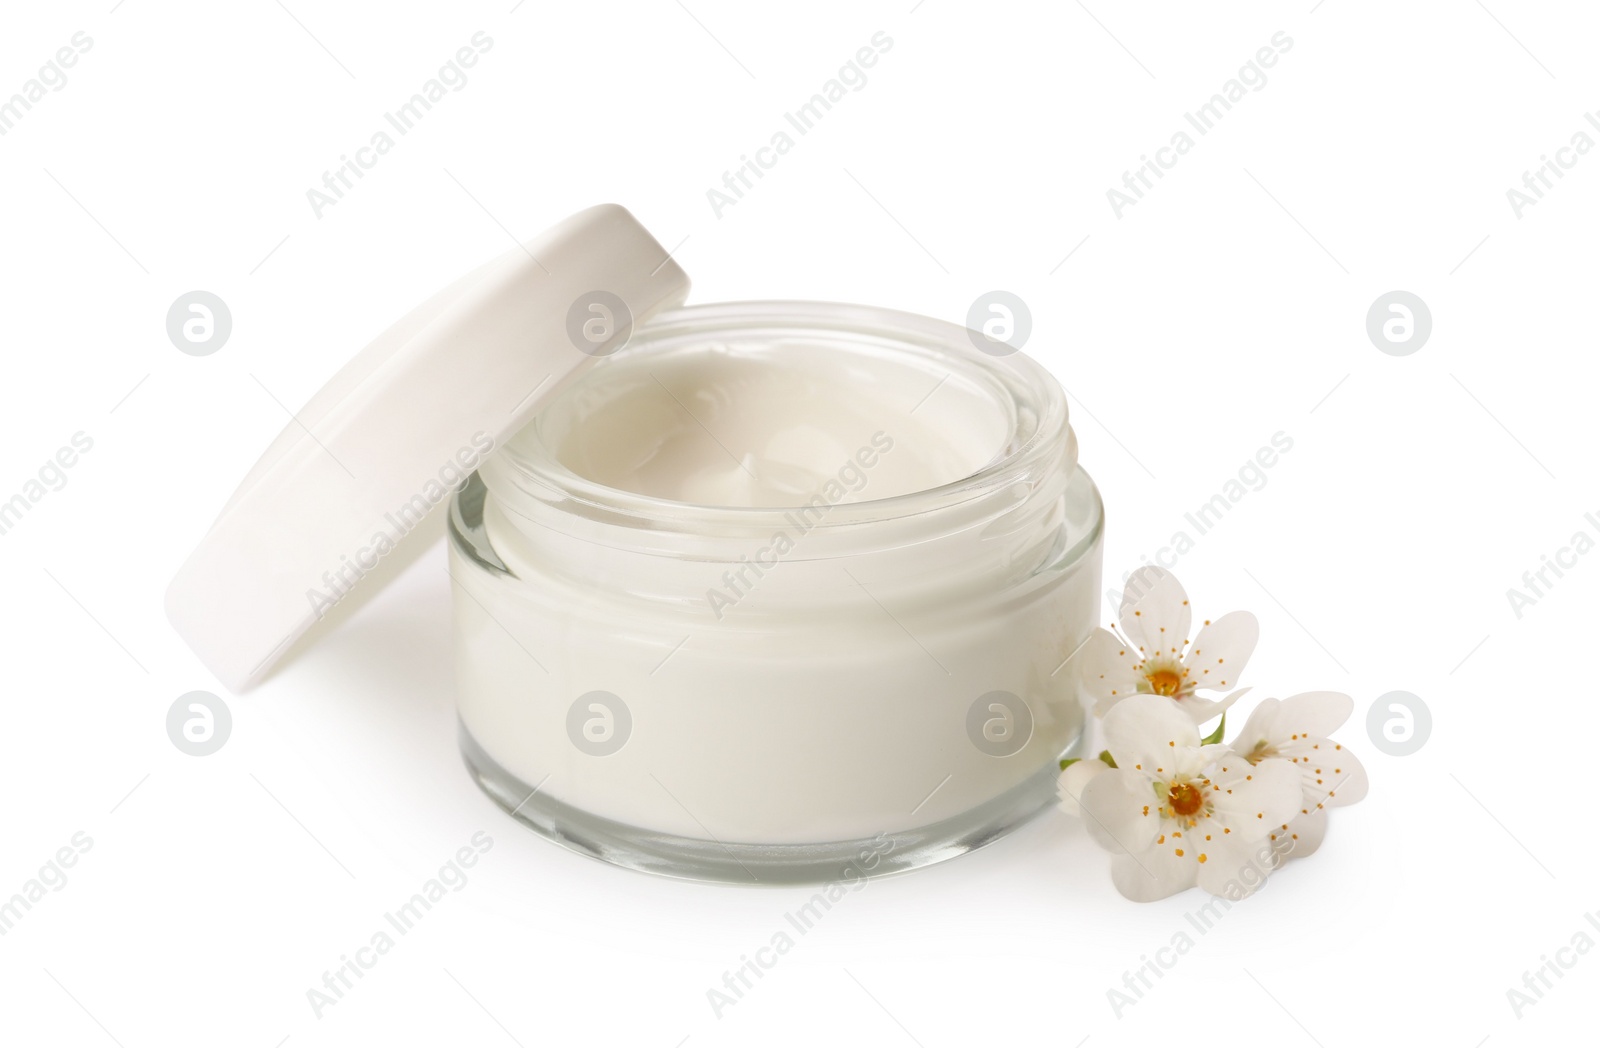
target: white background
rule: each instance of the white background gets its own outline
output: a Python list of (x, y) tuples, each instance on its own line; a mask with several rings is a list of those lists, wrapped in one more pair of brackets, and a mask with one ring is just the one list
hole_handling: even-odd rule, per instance
[[(17, 89), (80, 29), (94, 47), (0, 142), (1, 499), (11, 497), (79, 430), (94, 447), (0, 542), (6, 688), (0, 734), (0, 898), (20, 889), (79, 830), (94, 842), (69, 877), (0, 938), (0, 1038), (11, 1044), (408, 1044), (957, 1044), (1362, 1043), (1385, 1025), (1440, 1045), (1570, 1043), (1600, 982), (1600, 956), (1587, 955), (1519, 1020), (1505, 992), (1585, 928), (1594, 893), (1595, 602), (1600, 556), (1582, 560), (1518, 619), (1505, 594), (1600, 511), (1594, 471), (1593, 250), (1600, 158), (1586, 157), (1519, 219), (1505, 196), (1600, 105), (1591, 15), (1582, 5), (1465, 0), (1196, 4), (875, 2), (778, 6), (703, 0), (567, 5), (531, 0), (439, 4), (105, 1), (8, 7), (0, 37), (0, 98)], [(771, 937), (807, 893), (680, 884), (600, 865), (552, 846), (509, 820), (470, 783), (456, 754), (443, 551), (437, 550), (319, 647), (248, 697), (228, 696), (167, 627), (159, 604), (166, 582), (259, 451), (320, 384), (367, 340), (438, 286), (577, 208), (624, 202), (695, 278), (694, 302), (773, 297), (859, 301), (961, 321), (979, 293), (1004, 287), (1032, 305), (1031, 351), (1070, 391), (1083, 458), (1109, 503), (1108, 576), (1151, 556), (1279, 430), (1294, 448), (1176, 568), (1202, 616), (1248, 607), (1263, 620), (1252, 697), (1331, 687), (1356, 697), (1344, 736), (1370, 768), (1371, 797), (1335, 814), (1327, 844), (1235, 908), (1120, 1018), (1106, 992), (1188, 926), (1198, 892), (1143, 907), (1122, 901), (1080, 825), (1055, 811), (980, 853), (851, 894), (720, 1019), (705, 993)], [(305, 194), (480, 29), (495, 42), (475, 70), (341, 202), (316, 218)], [(470, 877), (320, 1020), (305, 995), (478, 830), (495, 841)], [(717, 218), (705, 195), (881, 29), (893, 49), (743, 200)], [(1281, 29), (1294, 46), (1144, 199), (1117, 218), (1105, 195)], [(215, 356), (183, 356), (164, 331), (168, 305), (197, 287), (227, 300), (235, 330)], [(166, 709), (193, 688), (225, 695), (233, 736), (213, 757), (186, 757), (166, 737)], [(1397, 688), (1432, 708), (1434, 734), (1414, 756), (1385, 757), (1366, 739), (1366, 709)], [(1398, 288), (1427, 301), (1434, 331), (1413, 356), (1380, 354), (1364, 330), (1369, 305)]]

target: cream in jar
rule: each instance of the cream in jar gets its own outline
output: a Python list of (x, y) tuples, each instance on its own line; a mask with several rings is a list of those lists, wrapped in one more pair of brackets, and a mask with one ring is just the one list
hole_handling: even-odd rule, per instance
[(657, 318), (562, 394), (489, 462), (458, 499), (451, 516), (459, 701), (465, 755), (487, 790), (542, 833), (615, 862), (664, 872), (758, 882), (825, 879), (860, 852), (882, 870), (918, 865), (982, 844), (1051, 800), (1057, 759), (1076, 742), (1084, 724), (1068, 659), (1094, 625), (1100, 542), (1099, 497), (1080, 468), (1060, 388), (1031, 360), (975, 353), (962, 328), (886, 311), (794, 302), (686, 308)]

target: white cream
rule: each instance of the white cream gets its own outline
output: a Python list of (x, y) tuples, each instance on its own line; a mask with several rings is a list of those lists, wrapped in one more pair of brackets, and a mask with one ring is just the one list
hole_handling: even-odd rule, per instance
[[(653, 834), (735, 845), (826, 845), (948, 823), (1039, 780), (1082, 731), (1073, 668), (1063, 664), (1094, 625), (1099, 571), (1099, 498), (1076, 462), (1057, 388), (1031, 392), (1036, 403), (1013, 403), (1044, 373), (1023, 362), (1011, 389), (995, 384), (992, 362), (856, 331), (816, 333), (793, 319), (768, 324), (700, 309), (680, 311), (579, 380), (485, 467), (480, 529), (474, 498), (462, 497), (453, 545), (460, 718), (475, 744), (503, 771), (544, 799)], [(575, 745), (568, 726), (573, 703), (595, 691), (619, 697), (631, 722), (620, 750), (598, 757)], [(995, 691), (1019, 696), (1034, 725), (999, 757), (974, 742), (971, 709)]]
[(803, 505), (877, 434), (887, 434), (898, 450), (867, 469), (863, 485), (846, 493), (844, 503), (926, 490), (974, 474), (996, 456), (1008, 435), (1007, 420), (983, 402), (981, 391), (938, 372), (927, 373), (819, 345), (801, 343), (759, 360), (710, 344), (701, 352), (631, 368), (626, 355), (546, 411), (545, 428), (558, 434), (557, 460), (576, 474), (620, 490), (662, 499), (712, 506), (790, 507)]

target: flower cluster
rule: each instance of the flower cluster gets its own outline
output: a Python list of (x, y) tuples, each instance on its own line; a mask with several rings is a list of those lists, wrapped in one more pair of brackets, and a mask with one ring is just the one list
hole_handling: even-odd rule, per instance
[[(1329, 738), (1353, 712), (1351, 697), (1333, 692), (1311, 692), (1259, 702), (1234, 740), (1222, 743), (1227, 711), (1246, 691), (1234, 686), (1255, 648), (1259, 627), (1252, 613), (1237, 611), (1205, 622), (1190, 642), (1192, 618), (1187, 594), (1174, 576), (1158, 567), (1144, 567), (1131, 578), (1120, 609), (1120, 632), (1098, 629), (1082, 651), (1080, 679), (1102, 722), (1106, 750), (1097, 758), (1063, 762), (1060, 787), (1062, 809), (1082, 816), (1092, 837), (1113, 854), (1112, 877), (1121, 894), (1136, 901), (1154, 901), (1195, 886), (1234, 900), (1251, 894), (1274, 868), (1315, 851), (1326, 833), (1327, 808), (1359, 802), (1367, 790), (1366, 773), (1354, 754)], [(1221, 715), (1217, 729), (1202, 739), (1199, 725)]]

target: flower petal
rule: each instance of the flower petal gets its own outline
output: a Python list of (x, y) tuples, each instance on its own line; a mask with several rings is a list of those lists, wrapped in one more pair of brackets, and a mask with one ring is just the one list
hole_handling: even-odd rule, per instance
[(1076, 761), (1061, 772), (1058, 778), (1059, 807), (1066, 813), (1076, 816), (1081, 815), (1079, 798), (1084, 788), (1091, 779), (1103, 772), (1110, 771), (1109, 766), (1095, 756)]
[(1124, 897), (1137, 902), (1152, 902), (1169, 897), (1195, 885), (1199, 867), (1193, 856), (1177, 857), (1169, 848), (1151, 848), (1138, 855), (1117, 855), (1112, 862), (1112, 882)]
[(1189, 679), (1198, 688), (1221, 690), (1235, 683), (1255, 649), (1259, 636), (1259, 625), (1255, 616), (1247, 611), (1232, 611), (1202, 627), (1184, 659)]
[(1259, 840), (1300, 812), (1302, 800), (1301, 775), (1299, 768), (1288, 760), (1268, 759), (1253, 765), (1234, 754), (1219, 761), (1211, 777), (1213, 808), (1217, 817), (1237, 835), (1246, 841)]
[(1095, 714), (1102, 716), (1117, 702), (1138, 691), (1139, 676), (1135, 669), (1141, 659), (1125, 642), (1108, 630), (1098, 628), (1087, 642), (1079, 656), (1079, 677), (1085, 694), (1095, 701)]
[(1303, 808), (1314, 811), (1316, 807), (1330, 807), (1351, 805), (1365, 798), (1368, 788), (1368, 780), (1364, 767), (1351, 751), (1327, 739), (1313, 739), (1311, 749), (1297, 759), (1296, 766), (1301, 770), (1303, 791)]
[[(1276, 726), (1281, 701), (1275, 698), (1267, 698), (1258, 703), (1230, 745), (1241, 755), (1249, 755), (1262, 745), (1270, 745), (1279, 737)], [(1288, 732), (1284, 732), (1282, 737), (1287, 738)]]
[(1280, 862), (1310, 856), (1319, 848), (1326, 834), (1328, 821), (1327, 810), (1313, 809), (1308, 813), (1300, 814), (1273, 832), (1276, 838), (1275, 846), (1281, 857)]
[(1119, 618), (1124, 635), (1146, 657), (1162, 654), (1180, 656), (1188, 639), (1192, 617), (1187, 594), (1175, 577), (1163, 569), (1147, 565), (1132, 573), (1126, 584)]
[(1105, 849), (1114, 853), (1136, 853), (1145, 851), (1158, 832), (1160, 820), (1149, 778), (1135, 772), (1108, 768), (1106, 774), (1096, 774), (1089, 778), (1078, 794), (1079, 807), (1090, 835)]
[(1239, 689), (1218, 700), (1205, 699), (1192, 695), (1173, 700), (1197, 725), (1204, 724), (1225, 712), (1250, 689)]
[(1353, 710), (1353, 700), (1346, 694), (1328, 691), (1296, 694), (1282, 701), (1276, 726), (1277, 735), (1274, 741), (1281, 742), (1288, 741), (1288, 736), (1294, 734), (1328, 738), (1347, 721)]
[(1200, 737), (1194, 721), (1170, 699), (1159, 695), (1142, 694), (1133, 696), (1115, 705), (1107, 714), (1104, 721), (1104, 736), (1107, 747), (1120, 768), (1140, 770), (1153, 774), (1166, 765), (1166, 758), (1174, 748), (1200, 746)]
[(1243, 899), (1254, 893), (1265, 881), (1269, 873), (1281, 862), (1268, 842), (1235, 840), (1230, 836), (1221, 840), (1215, 840), (1206, 845), (1206, 861), (1198, 864), (1197, 882), (1200, 887), (1211, 894), (1231, 900)]

